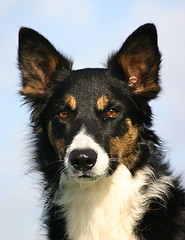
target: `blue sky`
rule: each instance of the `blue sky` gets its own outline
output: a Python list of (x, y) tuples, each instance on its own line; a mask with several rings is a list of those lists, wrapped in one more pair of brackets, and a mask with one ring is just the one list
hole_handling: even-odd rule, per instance
[(161, 72), (161, 77), (163, 90), (159, 99), (151, 103), (154, 110), (154, 128), (165, 144), (168, 159), (169, 159), (176, 174), (185, 173), (185, 117), (185, 49), (185, 1), (157, 0), (126, 1), (122, 0), (113, 1), (101, 0), (51, 0), (30, 1), (18, 0), (5, 0), (0, 2), (0, 27), (1, 31), (0, 42), (0, 70), (1, 74), (0, 83), (0, 130), (1, 134), (0, 143), (0, 227), (0, 239), (38, 240), (45, 239), (39, 236), (40, 230), (41, 202), (40, 185), (35, 183), (39, 177), (35, 174), (25, 175), (29, 167), (31, 147), (28, 140), (29, 132), (28, 124), (29, 120), (28, 110), (21, 102), (17, 94), (20, 89), (20, 74), (17, 68), (17, 41), (18, 31), (21, 26), (31, 27), (38, 31), (50, 40), (57, 49), (74, 60), (74, 68), (95, 67), (102, 67), (111, 52), (118, 49), (129, 34), (142, 24), (149, 22), (155, 23), (157, 27), (159, 36), (159, 46), (163, 56), (163, 60)]

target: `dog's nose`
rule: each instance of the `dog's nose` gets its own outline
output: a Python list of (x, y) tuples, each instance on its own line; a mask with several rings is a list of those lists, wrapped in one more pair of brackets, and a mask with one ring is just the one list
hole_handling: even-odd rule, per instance
[(80, 170), (84, 171), (91, 170), (95, 164), (97, 159), (97, 155), (95, 151), (90, 149), (82, 149), (80, 150), (74, 150), (70, 153), (69, 158), (69, 160), (71, 164), (76, 170)]

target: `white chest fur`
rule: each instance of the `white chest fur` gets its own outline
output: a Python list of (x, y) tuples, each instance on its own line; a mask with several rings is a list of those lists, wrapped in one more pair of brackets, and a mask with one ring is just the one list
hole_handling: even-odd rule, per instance
[(61, 190), (60, 188), (61, 197), (57, 200), (57, 204), (63, 209), (67, 224), (67, 233), (70, 240), (100, 240), (104, 239), (109, 240), (136, 240), (137, 238), (133, 232), (136, 220), (140, 218), (144, 212), (143, 197), (139, 191), (140, 187), (146, 184), (146, 172), (142, 171), (133, 178), (129, 171), (124, 165), (120, 165), (116, 172), (110, 177), (99, 179), (98, 181), (90, 182), (80, 182), (74, 181), (65, 183), (61, 180)]

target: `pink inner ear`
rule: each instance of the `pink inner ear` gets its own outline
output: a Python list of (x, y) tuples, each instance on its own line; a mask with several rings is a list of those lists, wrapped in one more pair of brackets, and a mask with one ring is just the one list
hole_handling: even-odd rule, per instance
[(128, 84), (129, 87), (135, 86), (133, 85), (137, 84), (138, 80), (139, 79), (135, 76), (130, 76)]
[(144, 86), (142, 82), (141, 83), (141, 79), (139, 79), (139, 78), (135, 76), (131, 76), (130, 78), (129, 76), (128, 87), (132, 87), (134, 88), (134, 92), (137, 93), (144, 91)]
[(145, 60), (143, 56), (138, 57), (140, 58), (136, 57), (132, 57), (129, 59), (128, 60), (127, 66), (128, 80), (128, 87), (133, 87), (135, 93), (143, 91), (145, 86), (144, 87), (144, 82), (142, 80), (142, 75), (146, 72), (147, 68), (145, 62)]

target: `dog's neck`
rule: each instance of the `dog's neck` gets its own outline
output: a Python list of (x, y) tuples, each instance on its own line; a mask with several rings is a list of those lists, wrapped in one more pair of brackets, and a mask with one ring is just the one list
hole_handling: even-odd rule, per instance
[(84, 182), (80, 181), (75, 181), (63, 182), (61, 179), (60, 189), (57, 195), (62, 197), (57, 199), (57, 205), (59, 205), (64, 213), (66, 220), (69, 239), (75, 239), (82, 240), (86, 239), (90, 240), (105, 239), (109, 240), (114, 239), (136, 240), (137, 239), (133, 231), (135, 225), (134, 225), (144, 212), (145, 208), (142, 194), (140, 192), (140, 188), (147, 183), (147, 176), (144, 170), (140, 171), (134, 178), (124, 165), (120, 165), (115, 173), (111, 176), (94, 181), (88, 181)]

